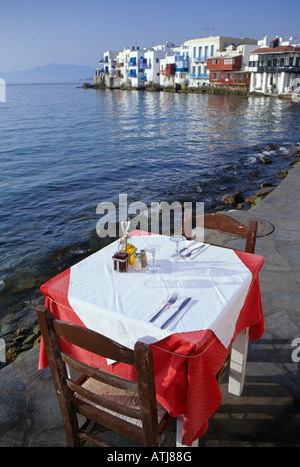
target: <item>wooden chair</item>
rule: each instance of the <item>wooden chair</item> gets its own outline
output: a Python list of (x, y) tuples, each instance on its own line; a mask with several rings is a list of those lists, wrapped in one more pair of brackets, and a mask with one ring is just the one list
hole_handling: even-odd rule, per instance
[[(133, 351), (87, 328), (57, 320), (47, 307), (39, 306), (36, 311), (62, 415), (64, 423), (67, 446), (81, 446), (87, 441), (91, 442), (98, 446), (109, 447), (107, 443), (95, 438), (92, 431), (98, 424), (122, 434), (146, 446), (159, 446), (170, 424), (174, 420), (156, 400), (156, 396), (152, 353), (149, 345), (137, 341)], [(100, 369), (94, 368), (70, 356), (61, 349), (60, 338), (81, 348), (110, 359), (136, 366), (137, 382), (130, 381)], [(69, 377), (67, 365), (82, 374), (75, 382)], [(83, 427), (79, 428), (77, 413), (83, 415), (87, 420)]]
[[(223, 214), (216, 213), (212, 214), (204, 214), (204, 228), (207, 229), (214, 230), (231, 234), (245, 238), (245, 247), (244, 251), (248, 253), (254, 253), (255, 249), (258, 222), (251, 219), (247, 227), (238, 221)], [(192, 235), (191, 228), (194, 228), (197, 223), (197, 219), (190, 208), (184, 211), (184, 231), (183, 233), (189, 240)]]
[[(202, 219), (199, 219), (198, 225), (207, 229), (232, 234), (245, 239), (245, 246), (244, 251), (248, 253), (254, 253), (255, 249), (258, 221), (250, 220), (247, 227), (238, 221), (226, 215), (218, 213), (214, 213), (212, 214), (205, 214)], [(197, 225), (197, 219), (190, 208), (184, 211), (184, 228), (183, 235), (190, 239), (192, 235), (191, 229)], [(220, 384), (225, 372), (232, 362), (230, 352), (222, 367), (216, 376), (218, 383)], [(221, 245), (223, 247), (228, 248), (227, 246)]]

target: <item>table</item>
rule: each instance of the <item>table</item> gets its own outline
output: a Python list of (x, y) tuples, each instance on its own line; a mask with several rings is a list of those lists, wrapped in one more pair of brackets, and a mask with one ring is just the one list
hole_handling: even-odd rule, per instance
[[(136, 272), (131, 269), (123, 274), (113, 270), (112, 256), (116, 248), (115, 242), (94, 254), (42, 285), (41, 290), (46, 297), (46, 304), (58, 319), (76, 323), (93, 329), (131, 348), (137, 339), (149, 342), (153, 351), (157, 399), (174, 416), (182, 421), (182, 445), (190, 445), (207, 431), (209, 419), (221, 403), (221, 392), (215, 376), (222, 366), (228, 355), (231, 345), (233, 349), (231, 358), (232, 374), (228, 390), (238, 394), (242, 391), (248, 334), (250, 341), (260, 338), (264, 329), (264, 324), (259, 283), (259, 272), (265, 260), (260, 256), (219, 247), (207, 245), (192, 259), (172, 263), (168, 260), (175, 247), (168, 237), (156, 235), (154, 243), (160, 243), (163, 249), (156, 255), (163, 271), (161, 287), (151, 288), (145, 285), (147, 275), (144, 271)], [(131, 379), (136, 378), (130, 366), (108, 361), (99, 357), (91, 361), (90, 356), (80, 355), (82, 359), (86, 358), (89, 364)], [(178, 301), (151, 325), (149, 320), (175, 288), (180, 291)], [(193, 297), (189, 305), (168, 328), (161, 330), (160, 326), (186, 296)], [(130, 241), (139, 249), (154, 242), (154, 238), (143, 232), (135, 231)], [(47, 358), (41, 342), (39, 368), (47, 367)], [(191, 248), (195, 242), (185, 240), (185, 244)], [(75, 356), (78, 349), (68, 349)]]

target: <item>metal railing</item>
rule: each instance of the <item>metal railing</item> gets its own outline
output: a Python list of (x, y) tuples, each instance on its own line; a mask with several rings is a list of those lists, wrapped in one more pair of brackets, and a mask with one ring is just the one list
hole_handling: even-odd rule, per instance
[(258, 72), (261, 73), (265, 72), (270, 73), (290, 72), (291, 73), (300, 73), (300, 66), (258, 66), (257, 69)]

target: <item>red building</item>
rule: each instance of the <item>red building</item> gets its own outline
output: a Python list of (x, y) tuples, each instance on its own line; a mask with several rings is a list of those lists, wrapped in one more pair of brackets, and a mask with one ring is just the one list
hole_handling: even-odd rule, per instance
[(168, 76), (169, 76), (175, 75), (175, 63), (168, 63), (165, 65), (165, 69), (162, 65), (161, 68), (161, 74)]
[(250, 85), (250, 73), (243, 71), (242, 68), (243, 56), (239, 55), (233, 56), (227, 55), (225, 56), (215, 57), (207, 60), (207, 69), (210, 73), (210, 83), (214, 84), (229, 85)]

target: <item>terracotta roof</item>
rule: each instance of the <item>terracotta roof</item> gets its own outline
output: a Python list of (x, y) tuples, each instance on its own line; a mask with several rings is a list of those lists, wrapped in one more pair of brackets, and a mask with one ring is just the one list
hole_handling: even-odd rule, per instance
[(266, 47), (262, 47), (251, 52), (249, 53), (252, 54), (256, 54), (273, 53), (292, 52), (300, 52), (300, 47), (292, 46), (293, 45), (288, 45), (286, 46), (280, 46), (273, 48)]

